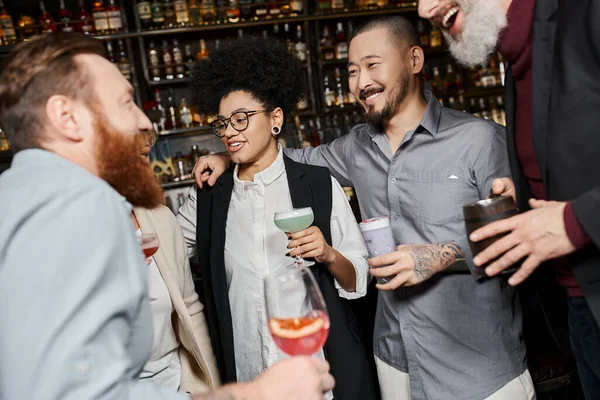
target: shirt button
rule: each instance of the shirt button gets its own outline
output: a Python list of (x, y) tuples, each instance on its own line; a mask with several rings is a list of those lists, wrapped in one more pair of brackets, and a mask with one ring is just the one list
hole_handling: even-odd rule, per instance
[(392, 178), (391, 181), (391, 183), (395, 184), (397, 180), (395, 179), (397, 178)]

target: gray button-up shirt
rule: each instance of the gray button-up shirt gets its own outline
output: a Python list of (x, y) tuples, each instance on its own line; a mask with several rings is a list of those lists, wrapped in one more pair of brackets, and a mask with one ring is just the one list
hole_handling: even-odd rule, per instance
[[(436, 98), (427, 93), (428, 107), (423, 119), (415, 129), (407, 133), (396, 154), (392, 154), (385, 134), (368, 125), (357, 125), (346, 135), (327, 145), (299, 150), (286, 149), (286, 155), (297, 161), (328, 167), (342, 185), (354, 186), (363, 218), (389, 216), (396, 241), (400, 244), (417, 244), (455, 241), (466, 252), (468, 268), (474, 268), (467, 241), (462, 213), (462, 205), (488, 197), (493, 178), (509, 176), (503, 127), (465, 113), (441, 107)], [(374, 352), (376, 356), (398, 370), (410, 373), (411, 399), (484, 399), (526, 370), (525, 346), (521, 338), (522, 320), (516, 291), (501, 278), (477, 282), (468, 274), (446, 274), (442, 273), (417, 286), (379, 292), (374, 339)]]

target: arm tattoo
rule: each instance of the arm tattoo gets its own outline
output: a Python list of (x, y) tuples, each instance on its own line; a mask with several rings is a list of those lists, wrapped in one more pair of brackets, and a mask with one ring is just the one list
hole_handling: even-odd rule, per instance
[(464, 251), (454, 242), (443, 242), (435, 245), (417, 245), (412, 247), (410, 254), (414, 263), (414, 273), (419, 278), (425, 280), (429, 278), (435, 273), (443, 270), (447, 268), (451, 265), (457, 262), (465, 261)]

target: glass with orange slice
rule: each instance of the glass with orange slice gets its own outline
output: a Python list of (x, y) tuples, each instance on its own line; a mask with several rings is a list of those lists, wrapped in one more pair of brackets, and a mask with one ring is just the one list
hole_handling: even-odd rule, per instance
[(291, 356), (302, 355), (314, 355), (326, 342), (330, 327), (330, 321), (322, 294), (310, 269), (306, 268), (286, 269), (268, 276), (265, 280), (265, 295), (269, 329), (275, 343), (281, 351)]

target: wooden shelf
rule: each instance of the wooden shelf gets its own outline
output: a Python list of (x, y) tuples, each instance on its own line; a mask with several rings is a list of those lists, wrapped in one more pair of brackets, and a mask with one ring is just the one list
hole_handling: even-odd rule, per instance
[(164, 86), (182, 84), (186, 84), (190, 82), (190, 78), (186, 78), (180, 79), (181, 78), (176, 78), (174, 79), (162, 79), (159, 81), (149, 81), (147, 82), (150, 87), (160, 86)]
[(196, 127), (185, 129), (179, 129), (160, 132), (157, 139), (159, 140), (167, 138), (183, 137), (190, 136), (205, 135), (212, 134), (210, 127), (206, 126)]
[(505, 86), (498, 86), (494, 87), (490, 87), (472, 88), (461, 94), (466, 98), (473, 97), (480, 97), (504, 95), (505, 93)]
[(191, 186), (195, 184), (195, 180), (193, 179), (188, 179), (182, 181), (174, 182), (164, 183), (160, 185), (163, 189), (171, 189), (189, 186)]

